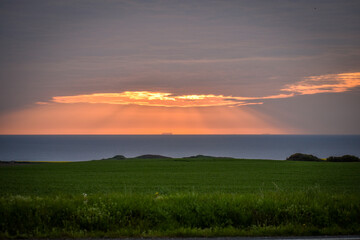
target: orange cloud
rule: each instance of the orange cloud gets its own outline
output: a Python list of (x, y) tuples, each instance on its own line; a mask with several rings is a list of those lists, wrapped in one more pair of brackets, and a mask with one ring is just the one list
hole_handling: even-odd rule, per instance
[(304, 80), (294, 84), (289, 84), (284, 88), (280, 90), (284, 91), (291, 92), (298, 94), (305, 95), (311, 94), (326, 93), (335, 93), (348, 91), (353, 88), (360, 86), (360, 72), (355, 72), (353, 73), (331, 74), (326, 75), (314, 76), (309, 77)]
[[(128, 91), (117, 93), (99, 93), (69, 96), (55, 96), (48, 102), (37, 102), (36, 106), (14, 112), (0, 114), (0, 134), (159, 134), (165, 132), (171, 132), (175, 134), (260, 134), (264, 133), (275, 134), (304, 133), (300, 130), (294, 129), (283, 122), (278, 122), (271, 116), (262, 114), (254, 108), (246, 107), (238, 108), (238, 106), (257, 104), (262, 104), (262, 101), (273, 99), (288, 98), (298, 95), (313, 94), (329, 92), (344, 92), (360, 86), (360, 73), (345, 73), (339, 74), (312, 76), (296, 83), (287, 85), (282, 89), (285, 93), (275, 95), (255, 97), (228, 96), (211, 94), (201, 95), (177, 95), (165, 92), (135, 91)], [(65, 103), (63, 104), (50, 104), (52, 103)]]
[(119, 93), (99, 93), (83, 95), (67, 96), (61, 96), (53, 97), (52, 101), (58, 103), (89, 103), (112, 104), (126, 105), (131, 104), (145, 106), (172, 107), (199, 107), (222, 106), (239, 106), (244, 105), (263, 104), (260, 102), (246, 102), (242, 100), (250, 100), (249, 98), (235, 97), (231, 96), (215, 95), (211, 94), (207, 95), (184, 95), (176, 96), (171, 93), (140, 91), (126, 91)]
[[(344, 92), (356, 87), (360, 86), (360, 72), (351, 73), (333, 74), (308, 77), (301, 81), (293, 84), (286, 85), (281, 91), (290, 92), (286, 94), (279, 94), (267, 96), (253, 97), (229, 96), (209, 94), (194, 95), (174, 95), (173, 93), (161, 92), (139, 91), (128, 91), (117, 93), (99, 93), (79, 95), (69, 96), (56, 96), (52, 98), (52, 102), (59, 103), (81, 103), (104, 104), (129, 105), (151, 106), (158, 107), (181, 107), (185, 108), (194, 107), (210, 107), (227, 106), (232, 107), (239, 106), (264, 104), (258, 100), (289, 98), (298, 95), (302, 95), (334, 92)], [(38, 104), (46, 104), (46, 102), (38, 102)]]

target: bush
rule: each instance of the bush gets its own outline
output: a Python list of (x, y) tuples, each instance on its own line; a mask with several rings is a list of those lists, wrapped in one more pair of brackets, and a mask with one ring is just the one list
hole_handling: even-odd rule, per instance
[(299, 153), (296, 153), (292, 155), (285, 160), (296, 161), (323, 161), (317, 157), (312, 155)]
[(325, 159), (330, 162), (359, 162), (360, 160), (358, 157), (351, 155), (345, 155), (340, 157), (330, 156), (329, 158)]
[(187, 158), (216, 158), (216, 157), (204, 155), (194, 155), (196, 156), (184, 157)]

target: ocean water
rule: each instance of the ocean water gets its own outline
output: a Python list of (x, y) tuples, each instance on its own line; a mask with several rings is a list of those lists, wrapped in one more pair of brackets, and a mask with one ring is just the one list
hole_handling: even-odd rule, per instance
[(4, 135), (0, 135), (0, 160), (5, 161), (82, 161), (106, 158), (119, 154), (129, 157), (133, 157), (144, 154), (158, 154), (173, 157), (183, 157), (201, 154), (204, 155), (256, 159), (267, 159), (282, 160), (294, 153), (298, 152), (316, 155), (321, 158), (325, 158), (329, 156), (341, 156), (347, 154), (354, 155), (360, 157), (360, 135), (346, 135), (342, 136), (336, 135), (223, 135), (39, 135), (14, 136)]

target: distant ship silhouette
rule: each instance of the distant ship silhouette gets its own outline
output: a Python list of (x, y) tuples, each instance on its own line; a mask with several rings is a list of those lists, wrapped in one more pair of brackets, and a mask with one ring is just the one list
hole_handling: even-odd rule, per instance
[(169, 132), (165, 132), (160, 135), (173, 135), (173, 133)]

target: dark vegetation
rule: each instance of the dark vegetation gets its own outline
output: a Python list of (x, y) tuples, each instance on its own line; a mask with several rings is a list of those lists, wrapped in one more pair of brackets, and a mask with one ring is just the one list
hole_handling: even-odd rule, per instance
[(337, 157), (331, 156), (324, 160), (312, 155), (299, 153), (295, 153), (287, 158), (286, 160), (295, 161), (314, 161), (321, 162), (319, 161), (336, 162), (360, 162), (360, 158), (357, 157), (352, 155), (346, 155), (339, 157)]
[(126, 159), (126, 157), (122, 155), (116, 155), (112, 158), (118, 160)]
[[(151, 154), (144, 154), (146, 155), (141, 155), (134, 158), (139, 159), (171, 159), (172, 157), (165, 156), (161, 155)], [(182, 157), (185, 158), (198, 158), (196, 159), (203, 158), (216, 158), (216, 157), (204, 155), (194, 155), (196, 156)], [(126, 157), (122, 155), (116, 155), (111, 159), (117, 159), (119, 160), (126, 159)]]
[(292, 155), (285, 160), (296, 161), (323, 161), (317, 157), (312, 155), (299, 153), (296, 153)]
[(315, 189), (310, 189), (302, 192), (294, 192), (290, 194), (281, 191), (273, 192), (241, 195), (227, 194), (209, 194), (187, 193), (167, 195), (142, 195), (136, 194), (86, 195), (47, 197), (26, 197), (20, 196), (0, 197), (0, 237), (34, 238), (45, 237), (115, 237), (134, 236), (138, 237), (169, 236), (230, 236), (253, 235), (258, 236), (285, 235), (356, 234), (360, 233), (360, 216), (359, 196), (332, 195), (319, 192)]
[(160, 155), (146, 154), (145, 155), (141, 155), (134, 158), (141, 159), (170, 159), (171, 157), (164, 156)]
[[(195, 156), (185, 157), (184, 158), (200, 159), (209, 158), (207, 159), (211, 158), (213, 159), (216, 158), (225, 158), (223, 157), (217, 157), (205, 155), (193, 155)], [(231, 159), (232, 158), (226, 157), (227, 159)]]
[[(319, 162), (323, 162), (324, 160), (310, 154), (296, 153), (288, 157), (286, 160), (293, 161), (308, 161)], [(359, 162), (360, 158), (350, 155), (343, 155), (345, 156), (337, 157), (331, 156), (326, 159), (325, 160), (325, 161), (332, 162)], [(146, 155), (141, 155), (134, 158), (136, 159), (172, 159), (171, 157), (163, 156), (164, 155), (144, 154)], [(206, 159), (223, 158), (225, 157), (218, 157), (203, 155), (193, 155), (195, 156), (183, 157), (183, 159)], [(120, 160), (127, 159), (125, 156), (121, 155), (116, 155), (110, 159), (115, 159)], [(230, 158), (225, 158), (227, 159), (232, 159)]]
[(359, 162), (360, 160), (358, 157), (350, 155), (343, 155), (345, 156), (337, 157), (332, 156), (328, 158), (327, 157), (327, 161), (332, 162)]

